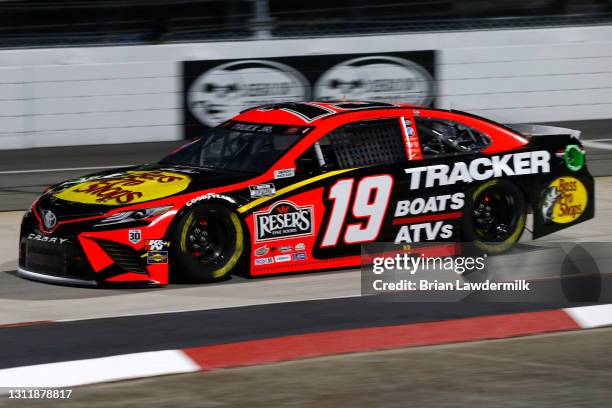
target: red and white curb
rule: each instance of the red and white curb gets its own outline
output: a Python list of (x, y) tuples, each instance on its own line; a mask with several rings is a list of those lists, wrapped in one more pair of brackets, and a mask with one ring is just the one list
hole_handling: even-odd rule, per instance
[(65, 387), (162, 375), (212, 370), (216, 369), (269, 363), (346, 353), (389, 349), (511, 337), (553, 332), (594, 328), (612, 325), (612, 304), (573, 308), (475, 317), (452, 320), (379, 327), (331, 331), (190, 348), (179, 350), (167, 350), (119, 355), (107, 357), (0, 369), (0, 388), (49, 387)]
[(36, 388), (63, 387), (162, 375), (200, 371), (200, 367), (180, 350), (165, 350), (159, 351), (137, 353), (90, 359), (18, 367), (0, 370), (0, 387), (13, 388), (19, 388), (32, 387)]

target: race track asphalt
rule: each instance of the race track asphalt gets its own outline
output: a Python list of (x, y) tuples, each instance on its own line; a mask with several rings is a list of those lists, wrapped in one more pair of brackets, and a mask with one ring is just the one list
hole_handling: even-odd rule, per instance
[[(0, 328), (2, 343), (0, 350), (0, 369), (11, 367), (93, 358), (149, 351), (175, 349), (301, 334), (370, 327), (390, 326), (410, 323), (438, 321), (469, 317), (552, 309), (573, 306), (569, 301), (555, 304), (543, 303), (401, 303), (374, 300), (365, 297), (285, 303), (211, 310), (64, 322), (17, 327)], [(607, 285), (612, 284), (612, 278), (608, 278)]]
[[(348, 407), (356, 408), (387, 407), (397, 408), (416, 407), (457, 408), (607, 408), (612, 398), (612, 359), (607, 358), (612, 342), (612, 328), (603, 329), (494, 340), (343, 355), (197, 373), (158, 377), (114, 383), (100, 384), (75, 388), (71, 400), (32, 401), (32, 407), (84, 407), (93, 408), (146, 406), (152, 408), (179, 407), (276, 407), (325, 408)], [(9, 406), (8, 400), (0, 401), (0, 407)]]

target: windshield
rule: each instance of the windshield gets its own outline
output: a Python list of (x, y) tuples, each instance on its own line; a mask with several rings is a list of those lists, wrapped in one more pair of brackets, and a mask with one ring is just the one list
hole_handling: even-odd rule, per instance
[(266, 170), (287, 152), (310, 128), (304, 127), (277, 125), (251, 124), (235, 122), (229, 122), (221, 127), (209, 129), (202, 137), (172, 153), (160, 162), (164, 164), (180, 165), (248, 172), (262, 172)]

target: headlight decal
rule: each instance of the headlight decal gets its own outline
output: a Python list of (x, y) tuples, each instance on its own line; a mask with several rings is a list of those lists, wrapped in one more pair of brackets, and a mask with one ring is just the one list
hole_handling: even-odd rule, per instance
[(97, 224), (97, 226), (102, 226), (119, 224), (132, 222), (144, 220), (162, 215), (172, 209), (172, 206), (162, 206), (158, 207), (154, 207), (120, 212), (112, 215), (104, 219)]

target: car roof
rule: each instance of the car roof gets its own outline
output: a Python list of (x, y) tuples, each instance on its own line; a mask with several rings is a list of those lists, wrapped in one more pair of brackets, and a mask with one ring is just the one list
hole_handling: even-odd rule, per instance
[(250, 108), (243, 111), (232, 119), (236, 121), (275, 124), (279, 124), (309, 126), (315, 126), (322, 121), (341, 115), (349, 113), (380, 111), (382, 113), (392, 109), (396, 109), (425, 108), (421, 106), (401, 103), (390, 103), (374, 101), (307, 101), (305, 102), (289, 102), (263, 105)]

